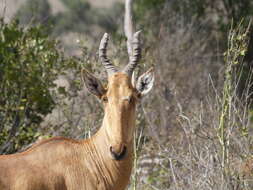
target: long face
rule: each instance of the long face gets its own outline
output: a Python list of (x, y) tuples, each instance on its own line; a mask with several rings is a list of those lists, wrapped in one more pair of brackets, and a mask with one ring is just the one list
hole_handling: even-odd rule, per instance
[(111, 146), (113, 151), (117, 153), (121, 153), (133, 139), (133, 134), (135, 126), (135, 112), (136, 104), (138, 100), (140, 95), (138, 91), (133, 87), (129, 78), (127, 74), (123, 73), (117, 73), (113, 75), (108, 79), (108, 87), (105, 93), (101, 98), (103, 102), (105, 111), (105, 118), (104, 123), (105, 121), (106, 132), (110, 140)]
[(108, 148), (111, 152), (113, 159), (119, 160), (123, 158), (126, 154), (128, 146), (130, 145), (133, 139), (133, 135), (135, 128), (135, 111), (137, 102), (146, 94), (150, 91), (153, 85), (154, 79), (153, 71), (152, 69), (140, 76), (137, 81), (136, 85), (133, 85), (129, 77), (130, 76), (123, 72), (117, 72), (113, 74), (108, 77), (108, 83), (107, 88), (104, 88), (100, 81), (86, 70), (83, 70), (83, 79), (86, 86), (89, 91), (95, 95), (102, 101), (104, 106), (105, 114), (103, 122), (103, 127), (105, 128), (107, 139), (108, 137), (110, 145)]

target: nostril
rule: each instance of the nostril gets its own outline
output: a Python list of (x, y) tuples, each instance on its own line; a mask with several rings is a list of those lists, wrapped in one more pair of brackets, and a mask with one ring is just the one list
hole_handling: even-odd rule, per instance
[(122, 151), (118, 153), (114, 151), (113, 147), (111, 145), (110, 147), (110, 151), (111, 155), (113, 158), (114, 159), (118, 161), (123, 159), (126, 155), (127, 151), (127, 147), (125, 146), (124, 145)]

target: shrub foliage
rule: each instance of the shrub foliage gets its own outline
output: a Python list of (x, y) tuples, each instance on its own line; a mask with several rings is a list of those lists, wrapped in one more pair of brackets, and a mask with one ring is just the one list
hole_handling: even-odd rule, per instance
[(20, 28), (17, 22), (6, 24), (1, 20), (0, 25), (0, 95), (0, 152), (13, 152), (20, 148), (20, 146), (31, 143), (38, 134), (37, 126), (39, 125), (43, 117), (52, 111), (55, 105), (53, 98), (50, 92), (55, 86), (54, 81), (61, 72), (68, 67), (70, 62), (64, 60), (62, 55), (57, 49), (57, 42), (53, 40), (50, 40), (41, 27), (32, 27), (28, 29)]

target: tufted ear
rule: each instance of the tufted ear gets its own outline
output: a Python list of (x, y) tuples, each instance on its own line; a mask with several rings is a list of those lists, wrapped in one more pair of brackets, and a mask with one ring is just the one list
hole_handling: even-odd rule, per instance
[(98, 79), (86, 70), (84, 68), (82, 71), (82, 77), (83, 81), (89, 92), (90, 92), (100, 98), (101, 98), (101, 96), (105, 94), (106, 91), (103, 86), (99, 79)]
[(147, 94), (152, 88), (154, 83), (154, 69), (152, 68), (150, 69), (145, 73), (140, 76), (137, 81), (136, 86), (137, 91), (143, 96)]

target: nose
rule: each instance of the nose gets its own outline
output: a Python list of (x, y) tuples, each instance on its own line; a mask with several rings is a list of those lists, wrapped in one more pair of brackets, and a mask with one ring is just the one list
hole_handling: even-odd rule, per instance
[(121, 144), (117, 144), (113, 146), (110, 146), (110, 152), (113, 159), (117, 160), (121, 160), (126, 156), (127, 152), (127, 148), (125, 144), (119, 143)]

